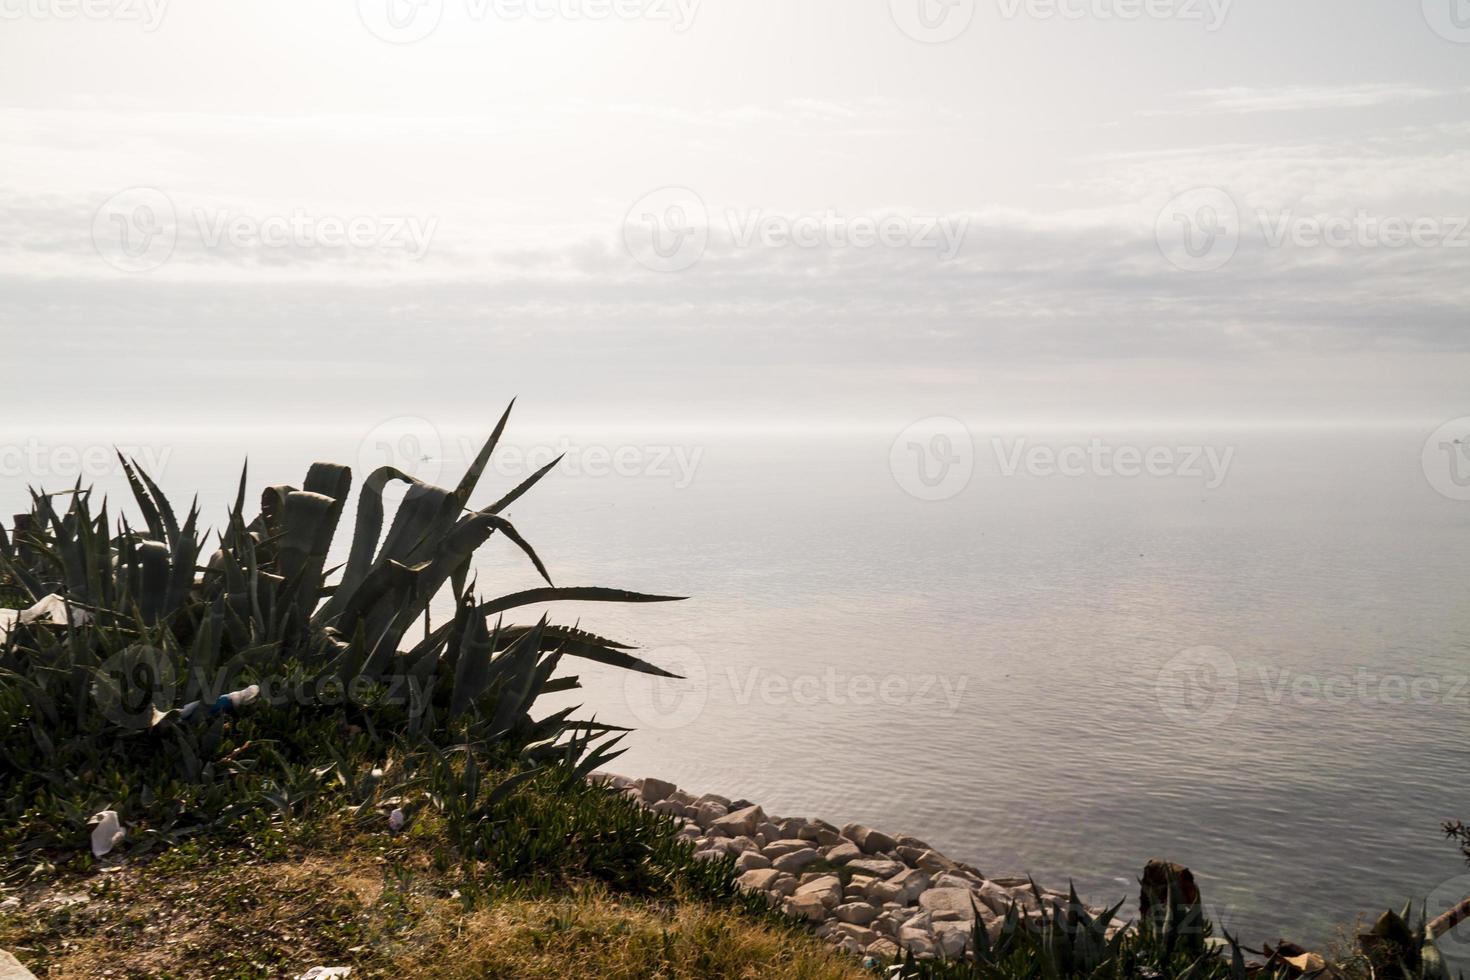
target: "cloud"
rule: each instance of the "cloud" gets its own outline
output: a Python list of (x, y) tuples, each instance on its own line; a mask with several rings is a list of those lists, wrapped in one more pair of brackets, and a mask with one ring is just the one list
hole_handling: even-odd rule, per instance
[(1187, 106), (1178, 108), (1141, 111), (1141, 115), (1193, 115), (1201, 112), (1246, 114), (1253, 113), (1297, 112), (1339, 109), (1366, 109), (1460, 97), (1470, 94), (1470, 87), (1449, 88), (1414, 85), (1406, 83), (1377, 83), (1333, 86), (1291, 86), (1270, 88), (1242, 86), (1196, 90), (1182, 93)]

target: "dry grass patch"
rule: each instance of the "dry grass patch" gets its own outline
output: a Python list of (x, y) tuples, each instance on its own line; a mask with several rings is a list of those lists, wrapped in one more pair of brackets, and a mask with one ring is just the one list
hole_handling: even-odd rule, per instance
[(548, 897), (513, 892), (491, 893), (470, 907), (458, 897), (454, 873), (436, 873), (428, 859), (431, 845), (373, 835), (349, 845), (286, 846), (267, 857), (240, 849), (169, 856), (111, 871), (66, 873), (19, 891), (0, 913), (0, 942), (41, 978), (290, 978), (315, 965), (351, 965), (354, 977), (486, 978), (719, 978), (843, 980), (868, 976), (859, 965), (799, 929), (691, 901), (656, 902), (619, 896), (594, 886), (557, 890)]

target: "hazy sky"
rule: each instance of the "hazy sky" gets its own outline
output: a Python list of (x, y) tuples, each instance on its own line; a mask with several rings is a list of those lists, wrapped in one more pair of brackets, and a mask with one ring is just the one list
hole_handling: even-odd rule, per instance
[(937, 414), (979, 418), (1440, 419), (1466, 414), (1470, 353), (1470, 5), (1466, 0), (467, 0), (204, 4), (150, 0), (0, 0), (0, 311), (9, 416), (40, 411), (49, 422), (149, 417), (231, 421), (476, 412), (518, 391), (556, 419), (887, 422)]

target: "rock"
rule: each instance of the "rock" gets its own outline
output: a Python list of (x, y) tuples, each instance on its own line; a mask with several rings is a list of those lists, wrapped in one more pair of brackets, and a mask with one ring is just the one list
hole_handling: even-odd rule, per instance
[(735, 853), (751, 851), (759, 852), (761, 849), (759, 844), (752, 838), (748, 836), (740, 836), (729, 839), (727, 846)]
[(855, 956), (862, 952), (862, 945), (856, 938), (849, 936), (844, 936), (835, 944), (836, 948), (850, 955)]
[(926, 850), (918, 855), (916, 859), (909, 863), (920, 869), (931, 873), (946, 872), (954, 872), (959, 870), (959, 866), (943, 855), (933, 850)]
[(772, 860), (772, 866), (782, 871), (795, 873), (820, 859), (820, 855), (815, 849), (805, 849), (786, 853)]
[(589, 775), (588, 779), (593, 783), (609, 787), (614, 790), (620, 791), (633, 786), (633, 781), (625, 776), (608, 772), (599, 771)]
[(827, 906), (823, 903), (821, 895), (808, 893), (794, 895), (786, 901), (785, 906), (786, 912), (791, 916), (817, 922), (825, 920), (827, 913)]
[(803, 823), (798, 829), (796, 836), (801, 839), (814, 841), (821, 845), (831, 845), (839, 843), (842, 839), (840, 832), (836, 827), (821, 820), (814, 820)]
[(1161, 919), (1166, 913), (1171, 889), (1180, 907), (1189, 909), (1200, 904), (1200, 892), (1189, 869), (1181, 865), (1151, 859), (1145, 867), (1141, 881), (1139, 907), (1141, 916), (1151, 915)]
[(743, 836), (748, 837), (756, 832), (757, 827), (766, 821), (766, 816), (760, 806), (752, 806), (742, 809), (728, 812), (714, 820), (712, 826), (726, 831), (732, 836)]
[[(698, 804), (694, 817), (699, 826), (707, 831), (714, 827), (715, 821), (727, 815), (727, 810), (725, 806), (717, 802), (710, 801)], [(726, 836), (735, 836), (727, 833)]]
[(928, 889), (919, 896), (919, 906), (926, 911), (937, 914), (942, 913), (952, 913), (959, 919), (972, 920), (977, 916), (973, 904), (978, 904), (969, 888), (949, 888), (941, 887)]
[(757, 827), (757, 835), (764, 839), (763, 843), (770, 843), (782, 838), (780, 828), (774, 823), (768, 820)]
[(654, 778), (648, 777), (641, 781), (640, 794), (642, 801), (647, 804), (657, 803), (669, 797), (677, 788), (674, 784)]
[(773, 882), (768, 890), (775, 894), (779, 894), (783, 896), (789, 896), (793, 894), (798, 886), (796, 878), (789, 874), (778, 872), (778, 876)]
[(972, 943), (972, 924), (968, 922), (936, 923), (934, 930), (935, 943), (941, 956), (948, 959), (960, 959)]
[(916, 956), (934, 956), (936, 952), (936, 946), (933, 934), (923, 929), (904, 927), (899, 931), (898, 943)]
[(847, 865), (854, 873), (860, 873), (883, 879), (887, 879), (899, 874), (905, 870), (904, 865), (896, 861), (876, 858), (862, 858), (849, 861)]
[(686, 818), (691, 815), (690, 809), (685, 805), (670, 799), (665, 799), (651, 805), (649, 809), (657, 813)]
[(960, 873), (943, 872), (933, 877), (932, 887), (939, 888), (975, 888), (981, 884), (981, 880), (973, 880)]
[(696, 851), (693, 856), (695, 860), (706, 861), (713, 861), (728, 857), (722, 850), (710, 849)]
[(809, 850), (815, 850), (814, 843), (807, 841), (787, 838), (789, 839), (779, 839), (766, 845), (761, 849), (763, 854), (768, 857), (774, 859), (796, 851)]
[(865, 951), (869, 955), (885, 959), (896, 959), (900, 953), (899, 947), (892, 940), (880, 937), (868, 946)]
[(717, 803), (727, 811), (731, 810), (731, 800), (718, 794), (708, 793), (698, 797), (695, 801), (696, 805), (707, 803)]
[(739, 876), (737, 883), (740, 887), (748, 890), (767, 891), (771, 890), (781, 873), (773, 869), (753, 869), (747, 871)]
[(1003, 916), (1013, 904), (1028, 912), (1039, 912), (1040, 906), (1030, 888), (1005, 888), (992, 881), (985, 881), (975, 889), (980, 901), (994, 913)]
[(743, 851), (736, 859), (736, 865), (739, 870), (745, 871), (771, 869), (771, 861), (757, 851)]
[(847, 923), (837, 923), (834, 928), (841, 934), (852, 938), (858, 942), (859, 946), (865, 948), (880, 938), (876, 932), (863, 926)]
[(930, 845), (919, 839), (908, 835), (899, 835), (895, 840), (896, 846), (904, 846), (914, 848), (920, 851), (931, 850)]
[(857, 845), (849, 841), (843, 841), (835, 845), (822, 849), (826, 860), (835, 865), (841, 865), (861, 858), (863, 853)]
[(827, 875), (799, 886), (796, 891), (796, 897), (807, 895), (817, 895), (826, 909), (833, 909), (841, 903), (842, 895), (842, 885), (840, 879), (835, 876)]
[(861, 876), (853, 876), (844, 886), (844, 896), (849, 899), (858, 899), (867, 897), (867, 888), (877, 879)]
[(892, 851), (896, 844), (893, 838), (864, 825), (855, 823), (850, 823), (842, 828), (842, 835), (857, 844), (860, 849), (868, 854), (876, 854)]
[(37, 980), (36, 976), (28, 970), (11, 954), (4, 950), (0, 950), (0, 980)]
[(864, 926), (868, 925), (878, 916), (878, 908), (866, 902), (848, 902), (838, 905), (834, 910), (834, 916), (841, 922)]
[(912, 869), (906, 869), (889, 879), (887, 883), (899, 887), (898, 897), (893, 899), (904, 906), (913, 902), (930, 886), (930, 879), (927, 873)]

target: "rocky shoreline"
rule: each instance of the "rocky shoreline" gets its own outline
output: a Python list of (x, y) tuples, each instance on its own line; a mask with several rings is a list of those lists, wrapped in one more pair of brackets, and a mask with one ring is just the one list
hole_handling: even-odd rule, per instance
[[(975, 867), (951, 860), (920, 839), (907, 835), (890, 835), (856, 823), (839, 827), (822, 820), (768, 815), (760, 805), (711, 793), (696, 796), (664, 780), (597, 773), (591, 778), (630, 797), (648, 809), (671, 816), (682, 824), (680, 835), (694, 843), (697, 859), (733, 858), (740, 870), (739, 887), (761, 893), (791, 916), (812, 924), (817, 936), (850, 953), (892, 959), (906, 950), (921, 958), (959, 958), (971, 948), (977, 914), (992, 942), (1000, 936), (1006, 911), (1014, 905), (1023, 915), (1040, 916), (1043, 904), (1067, 907), (1070, 895), (1045, 888), (1034, 889), (1026, 877), (987, 878)], [(1109, 934), (1123, 926), (1114, 922)]]

